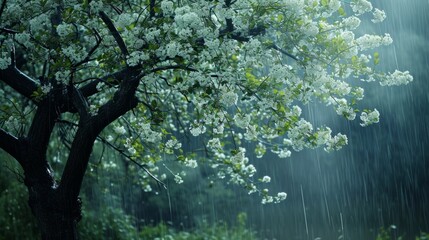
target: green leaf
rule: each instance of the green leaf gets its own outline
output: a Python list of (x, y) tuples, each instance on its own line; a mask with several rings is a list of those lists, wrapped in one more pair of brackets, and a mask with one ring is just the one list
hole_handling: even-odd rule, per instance
[(340, 7), (338, 10), (338, 12), (340, 15), (341, 16), (345, 17), (347, 15), (343, 7)]
[(379, 58), (379, 53), (377, 52), (376, 51), (373, 55), (374, 59), (374, 63), (375, 65), (379, 64), (380, 59)]

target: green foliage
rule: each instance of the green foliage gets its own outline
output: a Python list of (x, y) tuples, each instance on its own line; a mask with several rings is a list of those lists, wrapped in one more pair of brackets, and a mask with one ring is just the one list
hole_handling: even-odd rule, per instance
[[(0, 240), (9, 240), (18, 239), (16, 240), (34, 239), (34, 235), (38, 237), (39, 233), (36, 222), (32, 216), (31, 211), (27, 203), (28, 201), (28, 195), (24, 185), (16, 180), (16, 176), (9, 170), (7, 169), (12, 167), (3, 165), (0, 167)], [(0, 155), (3, 160), (5, 157)], [(25, 232), (21, 230), (25, 228)]]
[[(34, 239), (34, 236), (39, 236), (37, 225), (31, 214), (31, 210), (27, 204), (28, 196), (26, 193), (25, 188), (22, 183), (15, 183), (10, 185), (7, 189), (0, 191), (0, 240), (25, 239)], [(23, 228), (26, 231), (22, 231)]]
[(255, 232), (246, 228), (246, 223), (247, 217), (245, 213), (240, 213), (237, 217), (237, 221), (235, 226), (230, 227), (224, 222), (219, 222), (215, 224), (208, 224), (205, 220), (201, 225), (194, 229), (190, 231), (182, 231), (178, 232), (162, 223), (154, 226), (147, 226), (143, 228), (139, 235), (141, 239), (178, 240), (211, 240), (224, 239), (247, 240), (257, 239)]
[(429, 234), (427, 233), (421, 232), (419, 237), (418, 235), (415, 239), (416, 240), (428, 240), (429, 238)]
[(125, 214), (122, 210), (118, 208), (107, 207), (104, 209), (102, 209), (98, 212), (91, 211), (87, 210), (84, 211), (84, 216), (81, 223), (79, 223), (79, 232), (81, 239), (103, 240), (108, 239), (122, 240), (134, 239), (138, 239), (137, 234), (138, 232), (131, 217)]
[[(381, 227), (379, 231), (375, 240), (398, 240), (409, 239), (404, 236), (406, 235), (397, 236), (396, 232), (396, 227), (394, 227), (393, 225), (387, 229), (383, 227)], [(429, 234), (428, 234), (424, 232), (420, 232), (419, 236), (415, 236), (415, 240), (429, 240)]]

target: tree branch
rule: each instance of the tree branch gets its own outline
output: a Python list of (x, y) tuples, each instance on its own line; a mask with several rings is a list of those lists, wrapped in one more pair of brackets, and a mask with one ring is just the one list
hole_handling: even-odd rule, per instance
[(163, 66), (155, 68), (152, 69), (151, 72), (155, 72), (167, 70), (174, 69), (180, 69), (189, 71), (194, 72), (198, 71), (197, 70), (189, 67), (185, 65), (169, 65), (167, 66)]
[[(107, 75), (99, 79), (93, 81), (78, 89), (83, 95), (84, 97), (88, 97), (98, 93), (97, 86), (99, 83), (103, 83), (108, 82), (112, 84), (113, 85), (119, 85), (123, 80), (127, 76), (129, 69), (125, 68), (125, 69), (119, 71), (112, 74)], [(108, 80), (112, 80), (111, 79), (117, 80), (112, 82)]]
[(125, 57), (129, 55), (127, 48), (123, 40), (118, 31), (114, 25), (112, 21), (107, 15), (107, 14), (102, 11), (100, 11), (99, 14), (102, 20), (107, 26), (110, 32), (114, 38), (118, 45), (123, 55), (123, 57)]
[(55, 124), (60, 112), (57, 108), (56, 104), (58, 104), (53, 97), (48, 97), (42, 101), (40, 106), (37, 109), (34, 117), (31, 124), (27, 137), (29, 144), (35, 150), (39, 156), (33, 156), (35, 160), (40, 158), (40, 161), (46, 161), (46, 157), (45, 157), (51, 134), (54, 128)]
[(121, 83), (119, 88), (112, 99), (99, 108), (97, 115), (91, 117), (84, 122), (80, 122), (79, 126), (72, 144), (70, 153), (61, 179), (61, 183), (58, 190), (67, 198), (74, 199), (78, 197), (83, 178), (87, 167), (94, 142), (103, 129), (115, 120), (133, 108), (137, 106), (138, 101), (135, 96), (136, 90), (139, 84), (141, 74), (137, 68), (128, 68), (125, 73), (125, 78)]
[(11, 67), (4, 70), (0, 70), (0, 80), (2, 81), (11, 87), (16, 91), (27, 98), (32, 100), (37, 106), (39, 102), (37, 102), (32, 98), (32, 94), (38, 89), (38, 84), (31, 78), (25, 74), (15, 67)]
[(299, 59), (295, 56), (278, 47), (277, 45), (273, 44), (269, 47), (273, 49), (274, 49), (287, 56), (291, 58), (296, 61), (299, 61)]
[(71, 95), (70, 97), (72, 101), (73, 105), (77, 110), (81, 119), (84, 120), (88, 118), (89, 112), (89, 108), (88, 103), (84, 95), (73, 85), (69, 85), (68, 87), (69, 91), (68, 91)]
[(20, 142), (19, 142), (18, 138), (17, 138), (11, 134), (0, 128), (0, 147), (13, 157), (19, 162), (20, 162), (19, 151)]

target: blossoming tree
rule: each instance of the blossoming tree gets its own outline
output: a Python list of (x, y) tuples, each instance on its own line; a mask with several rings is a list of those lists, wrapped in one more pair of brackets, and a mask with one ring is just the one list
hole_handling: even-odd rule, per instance
[[(359, 114), (362, 127), (379, 121), (378, 110), (358, 110), (356, 103), (364, 98), (364, 90), (357, 85), (358, 81), (377, 81), (382, 85), (399, 85), (413, 81), (408, 72), (383, 73), (377, 70), (379, 54), (371, 49), (393, 43), (389, 34), (356, 36), (352, 31), (359, 27), (361, 15), (371, 16), (373, 23), (384, 21), (385, 13), (366, 0), (350, 0), (348, 4), (338, 0), (140, 0), (120, 1), (2, 0), (0, 8), (0, 147), (18, 161), (24, 171), (24, 184), (28, 187), (30, 207), (39, 224), (43, 239), (76, 239), (76, 224), (80, 217), (80, 202), (78, 196), (94, 143), (98, 141), (116, 150), (139, 166), (150, 178), (144, 178), (145, 189), (150, 191), (150, 185), (162, 181), (165, 176), (157, 173), (158, 166), (168, 155), (189, 167), (196, 167), (202, 158), (217, 171), (219, 177), (243, 186), (251, 193), (259, 193), (263, 203), (278, 202), (286, 198), (286, 193), (271, 194), (263, 185), (271, 180), (269, 176), (257, 177), (255, 168), (249, 160), (244, 144), (252, 141), (255, 147), (253, 154), (260, 158), (269, 150), (282, 158), (290, 157), (291, 152), (309, 148), (322, 147), (327, 151), (337, 150), (347, 143), (347, 137), (341, 133), (333, 134), (330, 128), (325, 126), (315, 127), (301, 116), (300, 106), (311, 101), (319, 101), (332, 107), (333, 111), (351, 121)], [(198, 137), (204, 148), (204, 155), (182, 149), (182, 136)], [(54, 174), (50, 164), (53, 160), (66, 162), (62, 174)], [(53, 134), (62, 126), (67, 126), (67, 134)], [(182, 181), (180, 174), (170, 171), (178, 182)]]

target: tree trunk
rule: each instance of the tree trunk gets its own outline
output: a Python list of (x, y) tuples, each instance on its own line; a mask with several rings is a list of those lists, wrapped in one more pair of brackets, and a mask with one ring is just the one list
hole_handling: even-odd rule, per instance
[(29, 196), (29, 205), (38, 223), (42, 236), (42, 240), (73, 240), (78, 239), (78, 236), (76, 226), (81, 217), (81, 204), (79, 199), (67, 199), (61, 196), (55, 187), (51, 187), (39, 185), (28, 186)]

